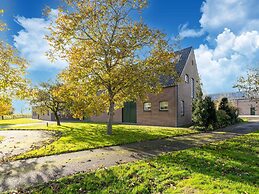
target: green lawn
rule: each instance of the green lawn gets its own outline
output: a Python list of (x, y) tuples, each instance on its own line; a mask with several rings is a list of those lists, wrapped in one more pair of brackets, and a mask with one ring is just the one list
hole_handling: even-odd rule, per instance
[(194, 148), (163, 155), (150, 160), (126, 164), (107, 169), (103, 169), (87, 174), (79, 174), (71, 177), (67, 177), (31, 188), (26, 189), (31, 193), (121, 193), (187, 193), (203, 193), (207, 194), (218, 193), (228, 193), (232, 194), (237, 193), (258, 193), (259, 177), (259, 160), (258, 156), (259, 148), (259, 134), (258, 132), (236, 138), (222, 142), (213, 144), (199, 148)]
[(36, 123), (41, 122), (40, 120), (27, 118), (21, 118), (17, 119), (12, 119), (0, 120), (0, 126), (7, 125), (21, 124)]
[(196, 133), (197, 131), (187, 128), (181, 128), (159, 127), (144, 126), (128, 125), (114, 125), (113, 130), (113, 136), (106, 135), (106, 125), (104, 124), (83, 123), (77, 122), (79, 123), (72, 122), (74, 123), (63, 123), (62, 126), (57, 126), (56, 124), (52, 124), (47, 127), (45, 125), (39, 126), (30, 126), (20, 127), (16, 129), (31, 129), (33, 130), (38, 129), (53, 130), (61, 133), (61, 137), (52, 143), (39, 149), (31, 151), (16, 157), (13, 159), (20, 159), (27, 158), (50, 155), (76, 151), (107, 146), (123, 144), (148, 140), (168, 137), (171, 136), (176, 136), (193, 133)]

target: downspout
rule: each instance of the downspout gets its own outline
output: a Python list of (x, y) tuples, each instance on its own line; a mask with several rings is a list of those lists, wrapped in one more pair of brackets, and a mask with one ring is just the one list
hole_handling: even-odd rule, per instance
[(178, 127), (178, 85), (176, 85), (176, 127)]

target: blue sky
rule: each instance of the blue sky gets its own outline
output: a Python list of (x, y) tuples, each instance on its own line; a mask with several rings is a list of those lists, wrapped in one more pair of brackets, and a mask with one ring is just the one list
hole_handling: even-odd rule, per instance
[[(232, 87), (238, 77), (244, 74), (247, 68), (258, 66), (259, 52), (259, 13), (258, 11), (259, 5), (257, 0), (197, 0), (193, 1), (187, 0), (150, 0), (148, 8), (143, 11), (143, 19), (149, 26), (157, 28), (161, 30), (167, 34), (169, 38), (173, 40), (177, 36), (181, 36), (180, 47), (194, 46), (198, 68), (204, 88), (205, 93), (214, 93), (234, 91)], [(4, 9), (5, 13), (1, 18), (7, 23), (10, 30), (1, 34), (0, 37), (16, 47), (20, 52), (22, 57), (25, 57), (29, 61), (31, 66), (28, 71), (28, 76), (34, 84), (44, 81), (55, 78), (55, 75), (66, 66), (65, 62), (60, 60), (54, 63), (50, 63), (44, 53), (48, 50), (49, 46), (43, 36), (48, 33), (46, 27), (54, 17), (55, 10), (60, 3), (60, 0), (1, 0), (0, 9)], [(42, 13), (45, 6), (48, 6), (53, 9), (53, 17), (45, 18)], [(17, 113), (26, 107), (24, 102), (14, 102)]]

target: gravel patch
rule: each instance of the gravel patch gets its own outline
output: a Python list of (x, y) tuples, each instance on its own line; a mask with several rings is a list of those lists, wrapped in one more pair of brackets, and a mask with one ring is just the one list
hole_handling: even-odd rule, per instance
[(3, 131), (0, 131), (0, 136), (4, 137), (3, 141), (0, 142), (0, 163), (10, 157), (21, 154), (28, 151), (44, 145), (44, 142), (51, 140), (53, 137), (54, 132), (48, 131), (42, 131), (22, 130), (7, 130)]

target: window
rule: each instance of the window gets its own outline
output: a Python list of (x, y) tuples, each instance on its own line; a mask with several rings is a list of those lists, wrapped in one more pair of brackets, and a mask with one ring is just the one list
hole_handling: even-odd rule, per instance
[(188, 83), (189, 83), (189, 75), (187, 73), (185, 76), (185, 82)]
[(160, 109), (158, 110), (163, 111), (168, 111), (168, 101), (161, 101), (160, 104)]
[(194, 98), (195, 96), (195, 83), (193, 78), (191, 78), (191, 98)]
[(192, 65), (194, 65), (194, 61), (192, 59)]
[(151, 103), (149, 102), (145, 102), (143, 105), (143, 110), (146, 111), (151, 111)]
[(181, 116), (184, 116), (184, 109), (185, 109), (184, 105), (184, 101), (181, 101), (180, 103), (180, 107), (181, 113), (180, 111)]

